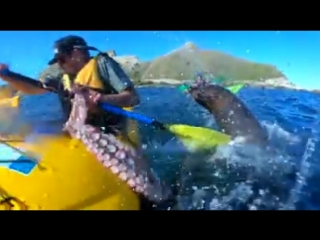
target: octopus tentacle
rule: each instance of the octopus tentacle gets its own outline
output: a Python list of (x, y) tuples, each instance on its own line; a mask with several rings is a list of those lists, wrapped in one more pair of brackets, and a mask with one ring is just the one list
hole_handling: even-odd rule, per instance
[(65, 130), (69, 132), (71, 136), (80, 140), (81, 140), (88, 150), (96, 156), (97, 160), (101, 162), (103, 166), (109, 169), (123, 181), (127, 183), (135, 192), (140, 193), (150, 200), (156, 202), (160, 202), (169, 198), (171, 192), (160, 180), (148, 165), (146, 160), (139, 151), (135, 149), (131, 146), (119, 140), (112, 134), (105, 134), (99, 129), (89, 125), (85, 124), (88, 109), (86, 101), (84, 97), (81, 93), (76, 93), (74, 98), (73, 107), (69, 118), (65, 126)]

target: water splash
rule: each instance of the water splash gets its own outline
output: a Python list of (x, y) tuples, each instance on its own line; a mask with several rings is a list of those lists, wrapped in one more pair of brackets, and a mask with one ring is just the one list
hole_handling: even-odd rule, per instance
[(295, 204), (299, 201), (301, 196), (302, 196), (302, 191), (303, 187), (305, 187), (307, 183), (306, 179), (311, 176), (310, 167), (311, 165), (309, 161), (313, 154), (315, 149), (315, 139), (308, 139), (305, 149), (305, 152), (301, 160), (299, 170), (297, 173), (297, 179), (295, 184), (291, 191), (291, 192), (290, 196), (286, 205), (286, 208), (291, 209), (295, 209)]

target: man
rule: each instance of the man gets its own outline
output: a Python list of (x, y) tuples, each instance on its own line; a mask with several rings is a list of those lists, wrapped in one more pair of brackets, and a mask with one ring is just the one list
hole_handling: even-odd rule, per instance
[[(5, 74), (0, 76), (3, 80), (9, 83), (13, 88), (26, 94), (39, 94), (47, 92), (46, 88), (51, 89), (58, 93), (62, 104), (66, 119), (68, 119), (71, 109), (71, 101), (70, 97), (73, 85), (79, 85), (86, 86), (91, 90), (86, 90), (87, 98), (92, 100), (92, 104), (87, 121), (87, 124), (103, 128), (105, 132), (121, 132), (127, 135), (133, 144), (139, 144), (137, 141), (128, 135), (127, 122), (121, 117), (112, 115), (96, 108), (96, 101), (107, 103), (119, 107), (131, 107), (140, 103), (139, 97), (131, 81), (117, 62), (106, 54), (99, 52), (96, 57), (90, 57), (89, 50), (99, 51), (96, 48), (88, 46), (84, 39), (78, 36), (67, 36), (56, 41), (54, 45), (54, 58), (47, 64), (51, 65), (56, 63), (62, 69), (63, 73), (60, 79), (40, 79), (43, 83), (43, 88), (40, 88), (20, 79), (7, 76)], [(139, 195), (140, 201), (141, 209), (154, 209), (153, 203)], [(4, 64), (0, 64), (0, 72), (9, 68)]]
[[(48, 63), (51, 65), (57, 63), (63, 72), (61, 79), (41, 79), (45, 88), (54, 89), (59, 95), (66, 119), (70, 115), (71, 106), (70, 93), (71, 89), (74, 84), (86, 86), (90, 88), (87, 92), (89, 98), (97, 101), (106, 103), (120, 107), (130, 107), (139, 104), (139, 97), (131, 81), (117, 62), (106, 54), (100, 52), (95, 58), (90, 57), (89, 50), (99, 51), (96, 48), (88, 46), (85, 40), (78, 36), (67, 36), (56, 41), (54, 45), (54, 58)], [(91, 106), (88, 123), (95, 126), (107, 128), (107, 132), (112, 130), (110, 129), (123, 130), (124, 118), (107, 114), (93, 106)], [(35, 86), (16, 78), (6, 76), (0, 74), (1, 78), (10, 84), (13, 88), (26, 94), (40, 94), (46, 92), (47, 90)], [(0, 64), (0, 71), (9, 68), (4, 64)]]

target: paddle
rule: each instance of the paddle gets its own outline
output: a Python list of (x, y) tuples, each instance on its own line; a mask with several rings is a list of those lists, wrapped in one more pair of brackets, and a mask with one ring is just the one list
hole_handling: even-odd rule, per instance
[(162, 130), (167, 130), (180, 138), (180, 139), (187, 148), (191, 150), (201, 150), (210, 149), (215, 146), (221, 144), (227, 144), (230, 140), (230, 136), (214, 130), (207, 128), (178, 124), (165, 124), (158, 121), (152, 118), (147, 117), (141, 114), (133, 112), (129, 112), (120, 108), (106, 104), (101, 104), (101, 107), (105, 110), (112, 113), (124, 116), (131, 119), (153, 126)]
[[(121, 108), (110, 105), (105, 103), (101, 103), (100, 107), (106, 111), (110, 112), (114, 114), (121, 115), (126, 117), (140, 122), (146, 124), (151, 125), (162, 130), (167, 130), (175, 135), (179, 137), (183, 144), (190, 150), (203, 150), (210, 149), (220, 144), (227, 144), (230, 140), (230, 136), (214, 130), (207, 128), (178, 124), (165, 124), (153, 119), (138, 113), (127, 111)], [(6, 70), (1, 72), (1, 74), (10, 77), (15, 77), (15, 78), (41, 88), (46, 89), (49, 91), (54, 92), (54, 90), (46, 88), (41, 82), (31, 78)]]
[[(245, 85), (246, 84), (238, 84), (234, 85), (226, 87), (228, 90), (235, 94), (239, 92)], [(221, 83), (228, 81), (228, 78), (222, 75), (219, 75), (212, 81), (219, 84), (223, 84)]]
[(245, 85), (246, 84), (239, 84), (235, 85), (229, 86), (226, 88), (233, 93), (235, 94), (239, 92)]
[[(236, 85), (235, 85), (227, 87), (226, 88), (230, 91), (235, 94), (239, 92), (245, 85), (243, 84), (238, 84)], [(181, 84), (178, 88), (179, 91), (183, 92), (188, 91), (188, 90), (190, 87), (188, 85), (184, 84), (182, 86)]]
[[(238, 85), (234, 85), (226, 87), (226, 88), (234, 94), (238, 93), (245, 85), (246, 84), (236, 84)], [(210, 81), (206, 81), (213, 84), (220, 84), (226, 81), (228, 79), (224, 76), (220, 75), (219, 76)], [(185, 92), (189, 90), (190, 86), (186, 85), (188, 84), (183, 84), (179, 86), (178, 85), (178, 90), (182, 92)], [(202, 76), (201, 72), (200, 75), (199, 74), (197, 75), (203, 77)]]

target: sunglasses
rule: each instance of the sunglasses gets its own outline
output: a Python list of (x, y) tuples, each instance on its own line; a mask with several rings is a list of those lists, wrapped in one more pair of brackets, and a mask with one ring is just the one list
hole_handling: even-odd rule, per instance
[(100, 52), (99, 50), (93, 47), (85, 46), (72, 46), (74, 47), (70, 50), (65, 52), (56, 53), (55, 55), (55, 59), (56, 59), (58, 64), (60, 64), (60, 65), (65, 63), (67, 58), (72, 54), (73, 50), (78, 49), (83, 49), (96, 51)]
[(56, 54), (55, 59), (56, 59), (58, 64), (61, 65), (65, 63), (67, 59), (67, 57), (69, 57), (71, 53), (68, 54), (64, 53), (58, 53), (60, 54)]

